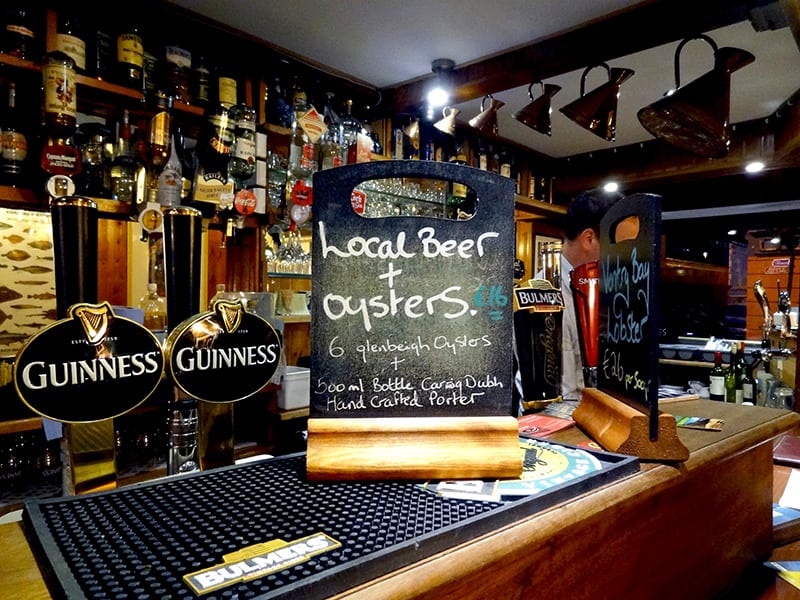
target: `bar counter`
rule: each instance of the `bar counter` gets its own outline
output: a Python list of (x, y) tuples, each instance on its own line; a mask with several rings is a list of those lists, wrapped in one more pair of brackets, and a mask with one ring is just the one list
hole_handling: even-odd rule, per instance
[[(356, 599), (447, 598), (662, 598), (705, 599), (735, 588), (747, 569), (767, 559), (772, 551), (773, 439), (800, 424), (800, 414), (788, 411), (733, 405), (691, 398), (662, 404), (662, 411), (675, 415), (721, 418), (726, 422), (722, 432), (679, 429), (680, 440), (691, 450), (689, 460), (679, 464), (643, 463), (637, 473), (560, 503), (477, 538), (352, 589), (335, 597)], [(50, 599), (20, 523), (0, 525), (0, 546), (5, 558), (0, 563), (0, 598)], [(575, 426), (557, 433), (548, 439), (581, 445), (588, 438)]]

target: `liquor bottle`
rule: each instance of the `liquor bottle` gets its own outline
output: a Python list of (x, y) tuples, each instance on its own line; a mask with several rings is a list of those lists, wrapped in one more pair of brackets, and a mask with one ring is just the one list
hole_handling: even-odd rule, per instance
[(129, 111), (125, 108), (120, 122), (116, 147), (111, 169), (112, 198), (119, 201), (130, 202), (135, 202), (137, 161), (131, 143), (131, 129)]
[(71, 140), (76, 129), (77, 119), (77, 102), (74, 63), (71, 58), (61, 52), (50, 52), (42, 69), (43, 81), (44, 120), (46, 140), (42, 148), (40, 165), (47, 179), (46, 190), (53, 198), (74, 194), (75, 185), (72, 178), (79, 173), (82, 167), (80, 153)]
[(267, 88), (266, 109), (266, 118), (267, 122), (287, 129), (291, 127), (292, 119), (292, 108), (290, 100), (287, 96), (287, 90), (282, 82), (280, 74), (276, 73), (272, 75)]
[(296, 85), (293, 100), (293, 112), (292, 131), (290, 141), (290, 152), (287, 173), (287, 185), (286, 192), (287, 208), (291, 219), (307, 217), (312, 199), (312, 175), (318, 168), (318, 141), (325, 124), (320, 114), (308, 103), (305, 91), (300, 85)]
[(182, 166), (176, 146), (175, 135), (172, 135), (170, 144), (169, 157), (166, 163), (158, 175), (158, 202), (163, 207), (175, 207), (180, 206), (181, 202), (182, 182)]
[(722, 367), (722, 355), (721, 351), (716, 351), (714, 357), (714, 365), (710, 371), (709, 392), (709, 396), (711, 400), (720, 401), (725, 401), (725, 381), (726, 373), (725, 368)]
[(323, 118), (327, 129), (321, 139), (321, 144), (320, 169), (323, 170), (343, 165), (341, 145), (341, 139), (342, 127), (340, 118), (333, 108), (332, 103), (333, 93), (329, 92), (326, 94), (327, 100), (323, 112)]
[(66, 138), (72, 135), (75, 131), (77, 123), (77, 110), (76, 77), (73, 60), (67, 55), (62, 52), (55, 51), (48, 54), (46, 62), (43, 69), (45, 128), (49, 134), (59, 137)]
[(197, 166), (197, 159), (195, 151), (196, 140), (192, 139), (191, 142), (185, 136), (180, 126), (176, 126), (174, 133), (175, 143), (178, 156), (181, 163), (181, 179), (182, 183), (181, 196), (181, 203), (188, 204), (188, 200), (191, 198), (194, 179)]
[(205, 120), (200, 132), (196, 149), (198, 164), (195, 173), (193, 188), (193, 205), (201, 211), (205, 217), (213, 217), (221, 202), (233, 203), (233, 181), (229, 177), (228, 170), (235, 136), (234, 123), (225, 102), (219, 97), (220, 87), (215, 84), (210, 87), (211, 98), (205, 112)]
[(3, 20), (4, 27), (0, 34), (0, 52), (25, 60), (36, 61), (38, 50), (38, 30), (36, 26), (37, 12), (30, 7), (31, 3), (19, 0), (9, 2), (4, 9)]
[(229, 172), (240, 188), (244, 186), (243, 182), (249, 179), (255, 174), (256, 166), (256, 110), (245, 104), (239, 104), (231, 109), (230, 114), (234, 124), (234, 140), (229, 168)]
[(192, 102), (191, 90), (192, 62), (192, 53), (181, 44), (175, 42), (164, 45), (161, 59), (159, 63), (161, 72), (159, 87), (166, 94), (173, 97), (176, 101), (188, 104)]
[(59, 4), (56, 25), (56, 34), (54, 40), (54, 50), (63, 52), (72, 58), (75, 64), (75, 70), (79, 73), (85, 73), (87, 64), (87, 55), (86, 32), (83, 20), (69, 10), (68, 3)]
[(116, 66), (116, 43), (109, 25), (102, 17), (95, 14), (94, 18), (87, 19), (86, 69), (88, 74), (103, 80), (114, 81)]
[(81, 152), (82, 167), (79, 175), (76, 179), (76, 193), (93, 197), (109, 198), (111, 194), (111, 181), (110, 174), (113, 158), (112, 153), (108, 150), (106, 142), (111, 138), (111, 131), (102, 124), (94, 122), (88, 122), (80, 125), (75, 134), (75, 140)]
[(26, 160), (28, 152), (28, 143), (22, 118), (18, 111), (16, 98), (17, 92), (15, 81), (9, 81), (7, 85), (7, 93), (2, 95), (7, 101), (0, 116), (0, 185), (15, 186), (23, 185), (26, 179)]
[(358, 137), (362, 129), (361, 123), (353, 116), (352, 111), (353, 102), (351, 98), (345, 101), (345, 114), (342, 120), (342, 142), (343, 162), (346, 164), (354, 164), (357, 162), (358, 142)]
[(116, 82), (124, 86), (139, 90), (143, 90), (144, 80), (144, 45), (141, 26), (134, 22), (127, 19), (125, 28), (119, 32), (116, 38)]
[(166, 306), (164, 298), (158, 294), (156, 283), (150, 282), (147, 286), (147, 291), (141, 298), (139, 302), (139, 308), (143, 310), (144, 316), (143, 325), (148, 329), (155, 332), (160, 332), (165, 330), (166, 326)]
[(172, 133), (172, 117), (171, 113), (173, 98), (159, 91), (156, 96), (155, 111), (149, 122), (148, 131), (148, 159), (147, 163), (150, 170), (148, 177), (150, 178), (149, 185), (153, 187), (158, 187), (158, 175), (166, 165), (170, 155), (170, 148)]
[(201, 55), (197, 59), (192, 70), (191, 79), (191, 100), (193, 104), (202, 107), (206, 107), (209, 102), (209, 90), (211, 73), (208, 64), (207, 59)]

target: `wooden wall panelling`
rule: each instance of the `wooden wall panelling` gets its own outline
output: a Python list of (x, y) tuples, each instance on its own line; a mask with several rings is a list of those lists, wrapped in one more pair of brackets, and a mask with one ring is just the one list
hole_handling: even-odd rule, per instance
[[(762, 334), (763, 312), (752, 291), (755, 281), (760, 279), (765, 289), (771, 312), (777, 312), (778, 291), (778, 280), (780, 280), (780, 290), (787, 290), (789, 270), (788, 265), (789, 254), (752, 255), (748, 258), (747, 281), (746, 314), (747, 339), (761, 339)], [(796, 307), (800, 301), (800, 290), (798, 290), (798, 281), (800, 281), (800, 275), (796, 271), (793, 276), (792, 289), (790, 294), (791, 306)]]
[(115, 305), (129, 305), (127, 276), (128, 270), (128, 222), (109, 219), (98, 219), (98, 280), (97, 284), (98, 300), (106, 300)]

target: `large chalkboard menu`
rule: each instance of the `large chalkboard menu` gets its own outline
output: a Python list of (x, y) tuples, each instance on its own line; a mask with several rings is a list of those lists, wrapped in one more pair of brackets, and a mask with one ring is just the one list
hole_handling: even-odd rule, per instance
[[(312, 345), (310, 400), (312, 418), (465, 417), (511, 414), (514, 229), (514, 181), (496, 174), (460, 165), (427, 161), (382, 161), (335, 168), (315, 174), (312, 255), (311, 341)], [(476, 210), (471, 218), (462, 220), (412, 216), (364, 217), (354, 212), (350, 194), (363, 181), (389, 179), (426, 178), (465, 183), (477, 193)]]
[(659, 276), (661, 221), (661, 197), (653, 194), (632, 194), (615, 203), (602, 220), (600, 235), (601, 252), (600, 267), (600, 354), (598, 372), (598, 388), (622, 399), (636, 402), (648, 408), (651, 439), (658, 434), (658, 340), (660, 307)]

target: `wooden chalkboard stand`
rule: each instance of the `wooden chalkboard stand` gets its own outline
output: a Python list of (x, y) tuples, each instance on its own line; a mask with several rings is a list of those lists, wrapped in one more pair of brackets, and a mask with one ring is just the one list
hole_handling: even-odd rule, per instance
[(312, 418), (308, 420), (307, 475), (308, 480), (449, 479), (516, 478), (522, 474), (523, 454), (519, 448), (517, 419), (510, 416), (480, 417), (342, 418)]
[(651, 441), (649, 433), (649, 414), (595, 388), (585, 388), (580, 403), (571, 416), (580, 427), (605, 449), (612, 452), (636, 456), (642, 459), (666, 461), (686, 461), (689, 456), (689, 451), (678, 438), (676, 422), (673, 416), (665, 413), (658, 412), (658, 438)]

